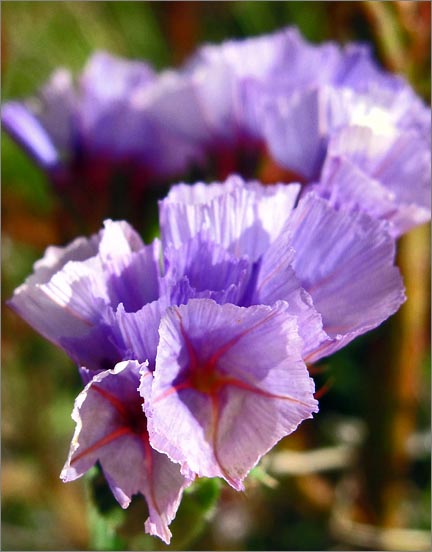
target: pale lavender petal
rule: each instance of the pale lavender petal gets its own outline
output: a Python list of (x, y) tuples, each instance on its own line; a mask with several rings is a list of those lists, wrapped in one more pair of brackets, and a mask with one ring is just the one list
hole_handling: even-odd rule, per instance
[(26, 279), (24, 284), (16, 290), (16, 294), (19, 289), (27, 289), (23, 286), (29, 287), (38, 284), (47, 283), (55, 273), (59, 271), (70, 261), (83, 261), (89, 259), (97, 254), (100, 237), (97, 233), (89, 238), (80, 237), (75, 239), (69, 244), (65, 246), (49, 246), (45, 251), (43, 258), (35, 262), (33, 269), (33, 274)]
[(254, 133), (254, 125), (246, 118), (247, 110), (242, 101), (242, 84), (238, 77), (230, 66), (222, 60), (215, 63), (197, 68), (190, 77), (195, 87), (197, 99), (197, 104), (202, 120), (209, 132), (205, 139), (208, 144), (217, 143), (233, 144), (237, 140)]
[(367, 92), (374, 86), (395, 91), (407, 86), (403, 79), (398, 75), (388, 73), (379, 67), (374, 60), (370, 46), (365, 44), (357, 44), (347, 44), (344, 49), (344, 54), (340, 59), (335, 73), (332, 80), (333, 84), (340, 87), (349, 88), (362, 93)]
[(280, 165), (310, 180), (318, 176), (325, 153), (327, 138), (330, 127), (326, 115), (326, 105), (328, 101), (328, 92), (326, 88), (295, 92), (288, 96), (271, 94), (262, 100), (262, 104), (257, 108), (260, 110), (259, 117), (262, 122), (264, 134), (270, 153)]
[(93, 54), (87, 63), (81, 78), (81, 86), (84, 92), (90, 95), (97, 97), (99, 101), (104, 102), (127, 99), (130, 94), (147, 86), (153, 82), (156, 76), (154, 71), (150, 65), (141, 61), (132, 61), (123, 59), (112, 55), (106, 52), (100, 51)]
[(2, 126), (16, 141), (22, 145), (25, 150), (45, 169), (51, 169), (55, 167), (59, 161), (59, 154), (50, 136), (32, 112), (24, 104), (16, 102), (9, 102), (2, 107), (1, 114)]
[(187, 305), (169, 309), (161, 322), (160, 337), (150, 401), (145, 406), (149, 416), (149, 432), (152, 445), (182, 465), (182, 471), (209, 477), (217, 476), (225, 478), (237, 490), (243, 489), (242, 480), (262, 456), (284, 436), (294, 431), (298, 424), (317, 410), (317, 403), (313, 397), (314, 387), (301, 357), (302, 341), (298, 336), (296, 318), (286, 313), (286, 303), (277, 304), (274, 308), (262, 306), (243, 308), (228, 304), (220, 306), (208, 299), (191, 300)]
[(94, 259), (82, 262), (70, 261), (46, 283), (24, 284), (16, 290), (9, 304), (23, 319), (46, 338), (67, 351), (74, 361), (93, 369), (99, 369), (121, 358), (122, 352), (118, 345), (112, 325), (113, 313), (108, 301), (103, 283), (86, 263)]
[(35, 273), (21, 286), (16, 290), (10, 302), (10, 306), (45, 337), (65, 350), (79, 364), (95, 370), (106, 369), (127, 356), (128, 345), (121, 334), (114, 312), (120, 302), (126, 311), (137, 311), (147, 303), (159, 298), (159, 280), (160, 244), (157, 239), (151, 245), (145, 246), (138, 234), (125, 221), (115, 222), (107, 220), (103, 230), (88, 240), (80, 238), (64, 248), (54, 247), (48, 249), (43, 259), (35, 264)]
[(123, 255), (138, 251), (145, 245), (138, 233), (134, 230), (130, 224), (125, 221), (113, 221), (109, 219), (104, 222), (104, 229), (102, 232), (100, 247), (100, 254), (103, 260), (112, 256), (114, 250), (116, 255)]
[(165, 199), (161, 201), (162, 205), (167, 202), (172, 203), (191, 204), (202, 204), (209, 203), (215, 198), (235, 189), (241, 188), (244, 184), (244, 182), (242, 178), (236, 175), (232, 175), (223, 182), (216, 182), (208, 183), (200, 182), (192, 184), (179, 183), (171, 187)]
[(303, 198), (288, 221), (285, 231), (292, 235), (290, 242), (297, 252), (292, 265), (301, 284), (311, 296), (315, 307), (322, 316), (324, 329), (334, 341), (326, 350), (311, 351), (307, 358), (309, 362), (341, 348), (357, 336), (377, 326), (395, 312), (405, 300), (404, 290), (400, 273), (394, 265), (395, 243), (385, 230), (385, 225), (361, 213), (349, 213), (335, 210), (325, 201), (310, 193)]
[(75, 145), (75, 119), (77, 107), (77, 96), (73, 85), (72, 74), (64, 68), (60, 68), (53, 73), (48, 81), (42, 88), (37, 99), (29, 100), (29, 106), (37, 117), (60, 153), (66, 155), (70, 154), (71, 150)]
[(157, 82), (147, 94), (135, 97), (134, 101), (149, 110), (150, 118), (159, 126), (166, 129), (171, 134), (190, 143), (196, 142), (200, 144), (209, 137), (209, 128), (201, 113), (198, 102), (199, 102), (198, 91), (195, 83), (178, 72), (168, 70), (160, 74)]
[(230, 68), (237, 80), (252, 79), (265, 82), (270, 79), (277, 86), (287, 91), (293, 88), (298, 88), (332, 80), (338, 70), (341, 59), (341, 54), (338, 46), (334, 43), (328, 43), (318, 46), (310, 44), (304, 40), (296, 28), (287, 28), (275, 33), (245, 39), (241, 41), (235, 40), (228, 40), (219, 45), (206, 45), (200, 48), (188, 63), (189, 70), (196, 70), (203, 67), (209, 67), (213, 69), (218, 66), (225, 66)]
[(288, 303), (287, 312), (297, 317), (299, 335), (303, 341), (303, 349), (305, 353), (329, 340), (324, 330), (321, 315), (316, 309), (310, 295), (302, 286), (293, 267), (296, 252), (291, 246), (292, 237), (289, 232), (282, 232), (278, 238), (263, 255), (259, 263), (252, 293), (248, 304), (264, 304), (270, 306), (282, 299)]
[(251, 264), (246, 258), (238, 258), (228, 253), (226, 249), (208, 239), (206, 234), (200, 233), (178, 248), (168, 247), (165, 251), (165, 263), (166, 269), (165, 276), (168, 282), (176, 282), (186, 276), (191, 287), (200, 292), (210, 290), (209, 297), (220, 303), (228, 302), (237, 304), (242, 300), (251, 275)]
[(150, 86), (155, 81), (155, 74), (149, 65), (143, 62), (124, 60), (103, 52), (97, 52), (89, 60), (81, 77), (80, 86), (80, 102), (78, 117), (81, 136), (85, 143), (85, 147), (95, 151), (110, 151), (112, 155), (121, 155), (133, 152), (139, 151), (143, 143), (151, 145), (152, 125), (145, 116), (136, 109), (132, 103), (133, 94)]
[(119, 303), (123, 303), (124, 307), (127, 311), (137, 311), (145, 304), (156, 300), (159, 295), (159, 283), (160, 273), (159, 269), (160, 249), (160, 241), (155, 239), (151, 245), (145, 245), (139, 236), (128, 223), (123, 221), (115, 222), (109, 220), (104, 223), (105, 227), (101, 234), (101, 242), (99, 248), (99, 255), (101, 262), (101, 275), (106, 282), (110, 303), (114, 309)]
[[(198, 203), (194, 196), (192, 203), (181, 202), (178, 192), (175, 196), (179, 201), (168, 198), (160, 203), (160, 219), (162, 239), (165, 244), (171, 244), (177, 248), (201, 231), (206, 231), (212, 240), (237, 256), (247, 255), (251, 261), (256, 260), (279, 234), (289, 213), (293, 208), (300, 189), (298, 185), (287, 186), (280, 184), (264, 187), (252, 182), (242, 186), (233, 186), (227, 193), (215, 194), (216, 187), (209, 190), (209, 201)], [(227, 178), (229, 186), (233, 178), (238, 182), (242, 182), (239, 176)], [(201, 184), (195, 197), (198, 198), (204, 194)]]
[(156, 301), (145, 305), (136, 312), (126, 312), (123, 305), (119, 305), (116, 314), (117, 323), (122, 338), (128, 351), (129, 356), (141, 362), (148, 362), (149, 370), (154, 371), (157, 348), (159, 341), (159, 335), (158, 331), (161, 318), (167, 307), (168, 303), (165, 298), (161, 298)]
[(390, 137), (374, 134), (370, 129), (362, 127), (346, 127), (333, 137), (329, 145), (329, 152), (317, 190), (334, 204), (347, 209), (360, 209), (374, 217), (388, 220), (393, 224), (390, 228), (393, 235), (398, 236), (406, 232), (413, 227), (430, 219), (430, 152), (425, 141), (412, 131)]
[(77, 425), (68, 458), (60, 477), (65, 481), (71, 481), (83, 475), (95, 462), (99, 461), (113, 493), (123, 508), (128, 506), (133, 495), (139, 493), (143, 494), (149, 507), (149, 517), (145, 525), (147, 532), (158, 536), (168, 544), (171, 536), (168, 526), (174, 517), (180, 501), (183, 490), (190, 482), (181, 475), (179, 467), (170, 461), (167, 456), (160, 454), (150, 447), (148, 438), (146, 417), (142, 409), (142, 400), (138, 392), (140, 377), (152, 378), (151, 373), (147, 371), (145, 366), (135, 361), (127, 361), (118, 364), (114, 369), (97, 374), (77, 398), (72, 416)]

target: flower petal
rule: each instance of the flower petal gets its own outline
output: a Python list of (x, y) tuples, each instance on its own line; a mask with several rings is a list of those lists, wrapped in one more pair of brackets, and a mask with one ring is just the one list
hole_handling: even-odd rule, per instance
[(324, 200), (310, 193), (303, 198), (287, 223), (285, 231), (292, 235), (290, 243), (296, 251), (293, 267), (301, 284), (310, 295), (317, 310), (322, 316), (324, 329), (334, 341), (326, 349), (313, 352), (306, 359), (312, 361), (341, 348), (357, 336), (377, 326), (397, 310), (405, 299), (404, 289), (399, 271), (394, 265), (395, 243), (385, 230), (385, 225), (360, 213), (353, 214), (335, 210)]
[(332, 204), (351, 210), (359, 209), (374, 217), (389, 220), (392, 224), (389, 231), (397, 237), (413, 227), (430, 219), (430, 151), (425, 142), (416, 133), (407, 131), (402, 134), (389, 137), (374, 134), (370, 129), (362, 127), (346, 127), (333, 137), (329, 145), (329, 155), (324, 165), (321, 180), (316, 189), (322, 195), (329, 198)]
[(129, 356), (141, 362), (148, 362), (149, 369), (153, 372), (155, 363), (157, 348), (159, 341), (159, 335), (158, 331), (161, 318), (168, 304), (166, 299), (162, 298), (145, 305), (136, 312), (126, 312), (122, 304), (119, 305), (116, 313), (116, 317), (120, 332)]
[(187, 203), (180, 199), (184, 188), (172, 195), (174, 201), (169, 197), (160, 203), (160, 215), (162, 239), (165, 245), (171, 244), (177, 248), (201, 231), (206, 231), (209, 238), (238, 257), (246, 255), (254, 262), (266, 249), (271, 242), (278, 236), (289, 213), (293, 208), (300, 189), (298, 185), (285, 186), (280, 184), (266, 187), (253, 183), (245, 184), (239, 176), (227, 178), (228, 192), (218, 195), (218, 187), (209, 188), (209, 200), (198, 203), (205, 192), (200, 184), (196, 194), (185, 194)]
[(165, 254), (167, 268), (165, 276), (168, 281), (178, 281), (186, 276), (191, 287), (198, 292), (210, 292), (209, 297), (220, 303), (228, 302), (238, 304), (241, 300), (248, 284), (251, 271), (251, 265), (247, 259), (235, 257), (227, 252), (223, 247), (207, 239), (205, 233), (200, 233), (178, 248), (168, 247)]
[(1, 117), (3, 128), (18, 142), (24, 147), (29, 153), (43, 168), (48, 169), (55, 167), (59, 160), (59, 154), (49, 135), (38, 120), (24, 104), (17, 102), (9, 102), (4, 105), (1, 112)]
[(179, 467), (170, 461), (167, 456), (160, 454), (151, 448), (148, 439), (145, 414), (142, 410), (142, 402), (137, 389), (141, 378), (152, 378), (151, 373), (142, 365), (135, 361), (127, 361), (118, 364), (114, 369), (97, 374), (77, 398), (72, 416), (77, 425), (68, 459), (60, 477), (65, 481), (70, 481), (79, 477), (99, 460), (112, 492), (123, 508), (128, 506), (134, 494), (141, 493), (145, 496), (149, 509), (149, 517), (145, 524), (146, 531), (161, 538), (168, 544), (171, 536), (168, 526), (174, 517), (180, 501), (183, 489), (191, 483), (180, 474)]
[[(317, 403), (313, 397), (314, 385), (301, 358), (302, 340), (298, 337), (296, 318), (286, 313), (286, 304), (280, 303), (274, 308), (259, 306), (243, 308), (228, 304), (221, 306), (210, 300), (190, 300), (187, 305), (168, 309), (161, 323), (159, 344), (151, 396), (145, 407), (149, 417), (149, 435), (153, 446), (181, 464), (184, 473), (194, 472), (201, 476), (225, 478), (235, 489), (243, 489), (242, 481), (249, 471), (278, 440), (292, 432), (300, 422), (315, 412)], [(241, 438), (240, 447), (234, 442)], [(257, 405), (255, 412), (252, 406), (255, 401)], [(240, 438), (242, 430), (246, 436)]]

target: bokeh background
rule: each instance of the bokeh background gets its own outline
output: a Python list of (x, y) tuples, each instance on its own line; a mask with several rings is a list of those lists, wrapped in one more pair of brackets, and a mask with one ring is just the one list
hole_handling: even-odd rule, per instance
[[(405, 277), (408, 301), (394, 318), (321, 364), (316, 374), (317, 387), (322, 389), (320, 412), (314, 421), (306, 421), (294, 435), (286, 438), (249, 478), (246, 494), (237, 493), (226, 485), (219, 487), (205, 481), (187, 496), (173, 525), (173, 549), (204, 550), (426, 550), (430, 548), (430, 258), (429, 227), (424, 225), (407, 235), (398, 243), (398, 263)], [(78, 74), (92, 51), (100, 48), (124, 57), (146, 59), (159, 69), (180, 63), (202, 42), (219, 42), (227, 38), (250, 36), (297, 24), (304, 36), (315, 42), (332, 39), (342, 43), (353, 40), (368, 41), (382, 66), (405, 75), (423, 98), (430, 102), (430, 2), (14, 2), (2, 1), (2, 100), (31, 96), (57, 66), (65, 66)], [(45, 341), (2, 304), (2, 550), (165, 550), (165, 544), (142, 533), (146, 507), (138, 498), (124, 515), (107, 500), (100, 500), (105, 488), (101, 484), (96, 507), (88, 481), (82, 480), (65, 485), (59, 479), (74, 427), (70, 414), (80, 383), (75, 368), (63, 353)], [(4, 302), (31, 271), (33, 265), (49, 244), (62, 244), (67, 234), (61, 209), (44, 176), (17, 146), (2, 133), (2, 297)], [(98, 484), (97, 473), (91, 488)]]

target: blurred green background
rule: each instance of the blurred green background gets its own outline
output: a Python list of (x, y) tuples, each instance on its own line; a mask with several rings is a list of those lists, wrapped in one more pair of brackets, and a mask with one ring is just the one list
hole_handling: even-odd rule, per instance
[[(424, 226), (407, 235), (399, 242), (398, 261), (406, 281), (408, 302), (394, 318), (320, 365), (316, 385), (324, 391), (318, 416), (282, 442), (249, 478), (246, 493), (241, 494), (223, 485), (217, 501), (218, 489), (206, 480), (186, 497), (173, 526), (173, 549), (206, 550), (255, 550), (430, 549), (430, 359), (429, 228)], [(14, 2), (2, 1), (2, 101), (32, 95), (56, 67), (64, 66), (78, 73), (94, 49), (104, 49), (124, 57), (145, 59), (158, 68), (178, 64), (201, 43), (259, 34), (295, 24), (306, 37), (315, 42), (332, 39), (341, 42), (360, 40), (370, 42), (378, 59), (386, 68), (403, 73), (427, 102), (430, 97), (430, 2)], [(2, 550), (167, 549), (160, 541), (144, 535), (143, 524), (146, 514), (144, 502), (136, 499), (124, 516), (114, 507), (105, 514), (88, 499), (90, 491), (83, 480), (65, 485), (58, 480), (74, 429), (70, 414), (81, 383), (71, 362), (2, 304)], [(25, 278), (47, 245), (63, 243), (62, 212), (42, 173), (3, 132), (2, 137), (2, 294), (4, 301)]]

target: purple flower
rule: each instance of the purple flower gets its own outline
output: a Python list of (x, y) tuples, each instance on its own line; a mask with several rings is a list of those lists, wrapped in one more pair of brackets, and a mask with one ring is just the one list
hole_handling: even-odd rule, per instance
[[(404, 299), (402, 282), (394, 261), (395, 243), (386, 231), (386, 225), (363, 214), (337, 210), (326, 201), (309, 192), (295, 207), (300, 189), (298, 185), (264, 187), (256, 183), (245, 184), (240, 177), (232, 177), (224, 184), (176, 186), (160, 204), (162, 239), (162, 266), (160, 262), (161, 246), (158, 240), (146, 246), (127, 223), (107, 221), (104, 230), (88, 240), (78, 239), (66, 248), (49, 248), (44, 259), (35, 265), (35, 274), (16, 290), (10, 304), (26, 320), (43, 335), (66, 350), (77, 364), (92, 370), (106, 369), (125, 359), (148, 361), (152, 370), (155, 364), (159, 322), (168, 306), (186, 303), (193, 298), (212, 299), (221, 304), (229, 302), (240, 306), (271, 305), (280, 300), (288, 301), (288, 312), (298, 318), (300, 335), (304, 342), (304, 357), (315, 360), (340, 348), (357, 336), (377, 326), (397, 310)], [(141, 356), (137, 356), (137, 344), (130, 342), (128, 323), (146, 327), (146, 343)]]
[(126, 346), (116, 330), (115, 315), (117, 307), (121, 303), (123, 309), (134, 311), (159, 298), (159, 268), (158, 259), (160, 251), (159, 243), (156, 239), (152, 245), (144, 245), (140, 237), (127, 223), (106, 221), (104, 230), (88, 239), (79, 238), (66, 247), (48, 247), (43, 259), (35, 264), (35, 273), (15, 291), (9, 305), (42, 335), (65, 350), (78, 365), (94, 370), (109, 368), (125, 358)]
[(317, 403), (313, 397), (314, 387), (302, 358), (302, 342), (298, 335), (296, 318), (286, 313), (284, 303), (273, 307), (257, 306), (242, 308), (231, 304), (217, 305), (213, 300), (190, 300), (187, 305), (169, 308), (161, 323), (160, 336), (150, 400), (144, 405), (148, 414), (150, 439), (153, 447), (166, 453), (173, 460), (182, 464), (182, 473), (213, 477), (222, 477), (237, 490), (243, 490), (243, 479), (260, 458), (283, 437), (294, 431), (301, 421), (317, 411)]
[[(295, 171), (308, 180), (318, 177), (330, 134), (342, 125), (363, 124), (378, 132), (385, 126), (397, 133), (402, 130), (415, 129), (426, 142), (430, 132), (430, 111), (401, 77), (387, 73), (378, 67), (372, 58), (370, 50), (366, 45), (350, 44), (343, 48), (332, 42), (314, 45), (304, 40), (296, 29), (289, 28), (272, 34), (236, 41), (227, 41), (219, 45), (208, 45), (200, 48), (186, 65), (191, 77), (196, 83), (196, 91), (205, 120), (212, 111), (214, 135), (235, 137), (239, 132), (259, 140), (282, 167)], [(228, 85), (221, 90), (218, 84), (223, 74)]]
[[(25, 149), (46, 172), (56, 191), (78, 212), (81, 219), (99, 224), (99, 218), (117, 212), (135, 217), (134, 207), (141, 212), (142, 203), (149, 188), (184, 171), (194, 156), (193, 147), (167, 123), (171, 114), (166, 108), (172, 101), (173, 77), (168, 73), (157, 76), (147, 63), (123, 60), (99, 51), (90, 58), (76, 87), (69, 72), (63, 69), (57, 70), (40, 92), (39, 96), (24, 102), (7, 102), (2, 109), (3, 128)], [(98, 199), (89, 206), (88, 194)]]
[(123, 508), (127, 508), (134, 494), (141, 493), (145, 497), (149, 510), (149, 517), (145, 524), (146, 532), (156, 535), (169, 544), (171, 535), (168, 526), (174, 517), (180, 502), (183, 489), (192, 482), (181, 475), (179, 466), (170, 461), (166, 455), (159, 453), (150, 446), (146, 417), (142, 408), (142, 400), (137, 392), (140, 381), (140, 367), (142, 376), (141, 388), (145, 389), (145, 382), (152, 379), (152, 375), (145, 365), (134, 361), (126, 361), (118, 364), (111, 370), (101, 372), (95, 376), (76, 399), (72, 417), (77, 424), (68, 459), (61, 473), (61, 478), (66, 482), (74, 480), (81, 476), (98, 461), (115, 497)]
[[(222, 246), (232, 255), (231, 264), (241, 258), (250, 260), (249, 281), (237, 304), (245, 306), (257, 304), (271, 305), (280, 300), (288, 301), (288, 312), (298, 317), (300, 335), (304, 342), (303, 356), (309, 361), (314, 361), (341, 348), (357, 336), (377, 326), (397, 310), (405, 299), (402, 282), (398, 269), (394, 265), (395, 243), (386, 231), (386, 225), (362, 213), (339, 211), (313, 193), (308, 194), (295, 206), (299, 185), (262, 187), (258, 184), (246, 184), (238, 177), (232, 177), (224, 184), (185, 186), (174, 187), (168, 196), (160, 203), (162, 240), (164, 252), (171, 243), (184, 260), (192, 249), (190, 243), (191, 239), (202, 240), (200, 233), (205, 230), (208, 241)], [(195, 256), (204, 281), (208, 268)], [(183, 261), (182, 266), (192, 265), (192, 260)]]
[(337, 208), (354, 211), (359, 210), (366, 212), (374, 218), (390, 221), (389, 230), (396, 238), (414, 227), (428, 221), (430, 217), (430, 150), (414, 131), (407, 131), (399, 135), (385, 136), (376, 134), (366, 127), (344, 127), (330, 140), (328, 154), (324, 164), (321, 179), (314, 188), (316, 192), (325, 197)]
[[(430, 149), (430, 111), (401, 77), (387, 73), (377, 66), (367, 46), (354, 44), (342, 48), (332, 42), (314, 46), (305, 41), (296, 29), (288, 28), (270, 35), (203, 46), (178, 71), (168, 70), (156, 75), (146, 63), (124, 61), (99, 52), (89, 60), (77, 87), (72, 86), (71, 75), (63, 70), (58, 71), (42, 91), (38, 102), (8, 103), (3, 107), (2, 118), (5, 129), (32, 154), (46, 170), (59, 193), (87, 220), (119, 215), (139, 223), (148, 189), (192, 172), (204, 179), (223, 178), (236, 171), (248, 178), (259, 176), (268, 162), (281, 168), (285, 179), (317, 184), (327, 157), (334, 157), (337, 135), (356, 134), (361, 126), (366, 140), (368, 128), (386, 147), (368, 149), (370, 161), (358, 167), (369, 178), (388, 188), (374, 168), (394, 153), (394, 146), (409, 135), (425, 158)], [(422, 186), (408, 187), (398, 179), (392, 187), (391, 214), (386, 193), (377, 195), (375, 182), (363, 181), (361, 194), (365, 201), (358, 201), (358, 194), (332, 194), (373, 216), (393, 220), (395, 236), (430, 217), (430, 209), (424, 189), (430, 187), (430, 171), (423, 159), (414, 175)], [(410, 163), (408, 154), (399, 158), (397, 172), (413, 173)], [(86, 200), (90, 189), (98, 198), (97, 205), (89, 206)], [(356, 166), (358, 157), (346, 152), (342, 148), (337, 155), (347, 155)], [(329, 180), (323, 193), (329, 194)], [(359, 143), (357, 149), (368, 145)]]
[[(394, 240), (386, 233), (386, 225), (365, 215), (338, 210), (311, 192), (299, 201), (300, 185), (264, 187), (233, 176), (224, 183), (175, 186), (160, 205), (162, 240), (146, 246), (127, 223), (107, 221), (103, 230), (88, 240), (79, 239), (64, 248), (49, 248), (32, 275), (15, 293), (10, 305), (43, 335), (67, 351), (80, 368), (86, 388), (77, 400), (74, 416), (78, 426), (64, 474), (65, 480), (75, 479), (99, 459), (116, 498), (124, 507), (136, 491), (145, 495), (151, 510), (146, 530), (169, 540), (168, 525), (175, 513), (185, 478), (189, 481), (196, 475), (224, 477), (235, 489), (242, 489), (244, 478), (263, 455), (317, 409), (313, 385), (304, 363), (326, 356), (377, 325), (397, 310), (404, 299), (401, 277), (394, 265)], [(129, 467), (140, 455), (144, 469), (151, 457), (155, 470), (129, 474)], [(178, 482), (170, 488), (167, 482), (172, 476)], [(138, 389), (144, 399), (144, 415)]]
[(372, 129), (375, 133), (397, 137), (408, 131), (414, 132), (427, 148), (428, 144), (426, 136), (430, 130), (430, 112), (407, 85), (403, 86), (395, 76), (395, 88), (381, 88), (375, 83), (371, 83), (371, 90), (367, 92), (357, 92), (349, 88), (328, 84), (321, 86), (295, 90), (289, 93), (279, 93), (272, 90), (255, 92), (254, 97), (259, 113), (257, 117), (261, 122), (264, 136), (271, 155), (279, 165), (297, 173), (307, 182), (318, 180), (327, 151), (328, 143), (334, 133), (348, 126), (361, 126)]

